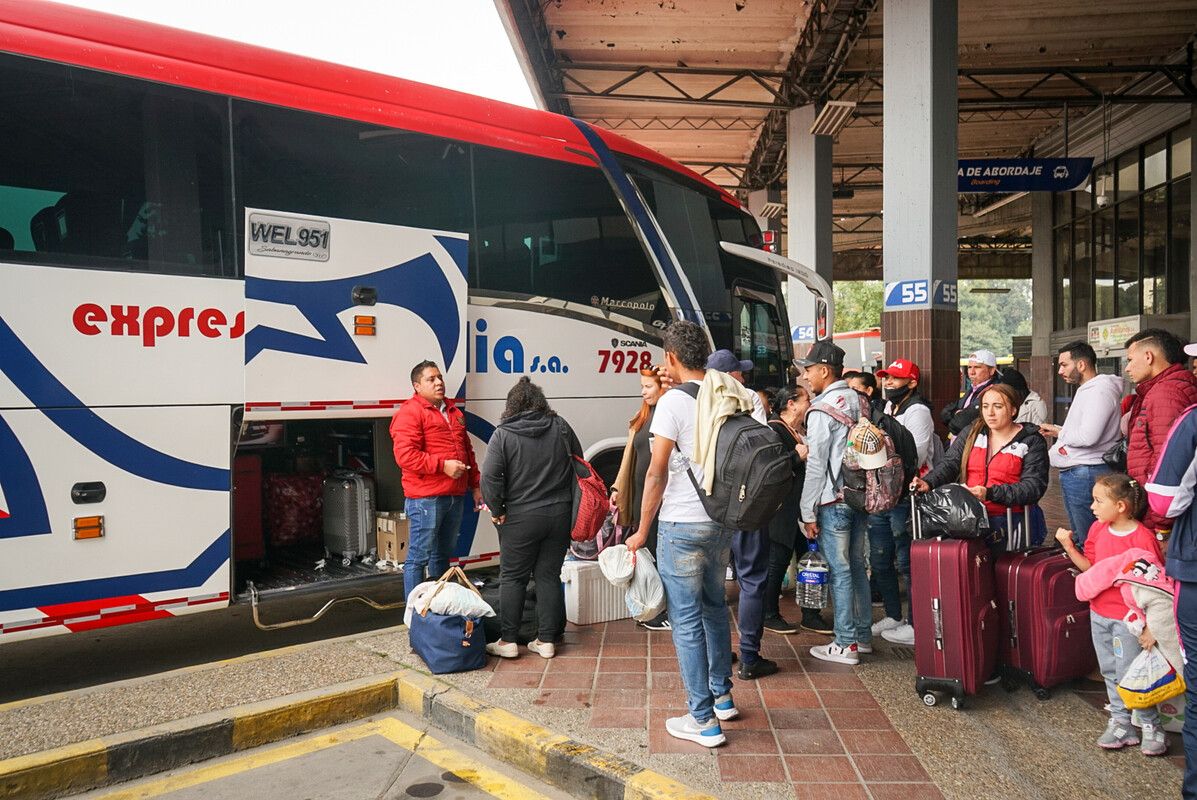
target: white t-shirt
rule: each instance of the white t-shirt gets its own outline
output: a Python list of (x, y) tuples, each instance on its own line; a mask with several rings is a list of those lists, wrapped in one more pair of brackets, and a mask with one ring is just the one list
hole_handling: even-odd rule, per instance
[(664, 393), (658, 401), (650, 429), (653, 436), (652, 446), (657, 448), (658, 436), (667, 438), (677, 443), (680, 451), (674, 449), (670, 455), (668, 477), (659, 514), (660, 521), (712, 523), (686, 471), (687, 464), (693, 472), (695, 480), (701, 487), (704, 475), (702, 468), (698, 463), (690, 461), (689, 454), (693, 453), (695, 440), (694, 433), (697, 411), (697, 401), (684, 392), (671, 390)]

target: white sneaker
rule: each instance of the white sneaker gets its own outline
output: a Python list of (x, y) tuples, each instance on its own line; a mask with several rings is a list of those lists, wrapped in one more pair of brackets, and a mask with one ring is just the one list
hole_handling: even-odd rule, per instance
[(857, 651), (860, 654), (872, 654), (874, 650), (871, 643), (867, 644), (858, 642), (856, 645)]
[(826, 645), (810, 647), (810, 652), (812, 656), (822, 660), (851, 665), (859, 664), (858, 645), (852, 644), (845, 648), (833, 642)]
[(888, 616), (873, 624), (871, 629), (874, 636), (880, 636), (884, 631), (894, 629), (903, 625), (902, 621)]
[(518, 645), (513, 642), (508, 642), (500, 644), (499, 642), (487, 643), (485, 649), (487, 653), (496, 656), (503, 658), (516, 658), (519, 656)]
[(714, 707), (714, 713), (719, 720), (724, 721), (734, 719), (740, 715), (735, 705), (730, 693), (715, 698)]
[(703, 723), (699, 723), (689, 714), (678, 717), (666, 719), (666, 729), (668, 733), (676, 738), (692, 741), (708, 747), (714, 747), (726, 743), (726, 738), (722, 732), (718, 718), (712, 718)]
[(915, 642), (914, 630), (912, 626), (908, 624), (904, 624), (898, 627), (888, 630), (882, 631), (881, 636), (887, 641), (894, 643), (906, 645), (913, 645)]
[(538, 654), (547, 659), (552, 659), (555, 655), (555, 645), (550, 642), (542, 642), (539, 640), (534, 640), (529, 642), (527, 646), (530, 651)]

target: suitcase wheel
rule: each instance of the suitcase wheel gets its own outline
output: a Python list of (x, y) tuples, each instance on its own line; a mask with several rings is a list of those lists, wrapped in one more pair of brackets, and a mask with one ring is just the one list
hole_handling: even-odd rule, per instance
[(1044, 687), (1036, 686), (1033, 691), (1036, 698), (1040, 701), (1045, 701), (1049, 699), (1051, 695), (1050, 690)]
[(964, 698), (959, 696), (953, 696), (950, 701), (953, 709), (958, 710), (962, 709), (964, 705)]
[(922, 695), (922, 699), (925, 705), (929, 707), (933, 707), (937, 704), (938, 700), (937, 696), (932, 692), (927, 692)]

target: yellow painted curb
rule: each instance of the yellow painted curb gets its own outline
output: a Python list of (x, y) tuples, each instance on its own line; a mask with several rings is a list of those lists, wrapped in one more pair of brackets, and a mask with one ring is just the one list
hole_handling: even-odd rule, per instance
[(410, 713), (423, 717), (427, 714), (424, 701), (425, 697), (430, 697), (447, 688), (447, 684), (441, 682), (429, 676), (416, 672), (399, 672), (395, 675), (398, 692), (398, 707)]
[(107, 778), (107, 749), (102, 740), (97, 739), (69, 745), (42, 752), (0, 761), (0, 796), (10, 800), (29, 800), (82, 791), (103, 785)]
[(574, 744), (569, 738), (527, 721), (501, 709), (489, 707), (477, 715), (475, 726), (475, 744), (489, 754), (539, 778), (554, 782), (548, 772), (549, 754), (552, 749)]
[(283, 738), (350, 721), (392, 709), (396, 706), (396, 683), (393, 675), (381, 681), (365, 679), (369, 682), (328, 695), (319, 696), (302, 702), (296, 702), (254, 710), (253, 706), (233, 718), (232, 747), (235, 752), (279, 740)]
[(651, 770), (645, 770), (625, 781), (623, 800), (663, 800), (667, 797), (671, 800), (717, 800), (716, 798), (688, 787)]

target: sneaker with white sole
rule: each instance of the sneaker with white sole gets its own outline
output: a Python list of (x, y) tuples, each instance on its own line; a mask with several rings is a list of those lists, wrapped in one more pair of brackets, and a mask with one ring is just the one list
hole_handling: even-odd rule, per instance
[(909, 624), (903, 624), (898, 627), (880, 632), (882, 638), (893, 643), (905, 645), (914, 645), (915, 639), (913, 626)]
[(701, 723), (697, 722), (689, 713), (679, 717), (666, 719), (666, 732), (677, 738), (687, 740), (709, 747), (719, 746), (725, 743), (726, 739), (717, 718), (713, 718)]
[(715, 698), (714, 707), (714, 713), (719, 720), (725, 721), (737, 718), (739, 714), (730, 693), (719, 696)]
[(866, 644), (864, 643), (857, 642), (856, 646), (858, 654), (871, 654), (874, 652), (873, 647), (871, 643)]
[(1142, 729), (1142, 736), (1141, 753), (1145, 756), (1161, 756), (1166, 754), (1168, 747), (1168, 741), (1164, 730), (1160, 725), (1143, 724)]
[(542, 642), (539, 640), (533, 640), (528, 643), (527, 648), (532, 652), (540, 655), (546, 659), (552, 659), (555, 655), (555, 645), (550, 642)]
[(1097, 744), (1104, 749), (1118, 749), (1139, 744), (1140, 740), (1133, 726), (1128, 722), (1121, 722), (1111, 719), (1102, 735), (1097, 739)]
[(895, 629), (901, 627), (904, 623), (900, 620), (888, 616), (873, 624), (871, 629), (874, 636), (879, 636), (885, 631)]
[(496, 641), (485, 645), (486, 653), (503, 658), (516, 658), (519, 656), (518, 645), (513, 642), (509, 642), (501, 643)]
[(833, 642), (826, 645), (810, 647), (810, 654), (816, 658), (827, 661), (846, 664), (855, 666), (859, 663), (858, 646), (853, 644), (846, 647), (842, 647)]

